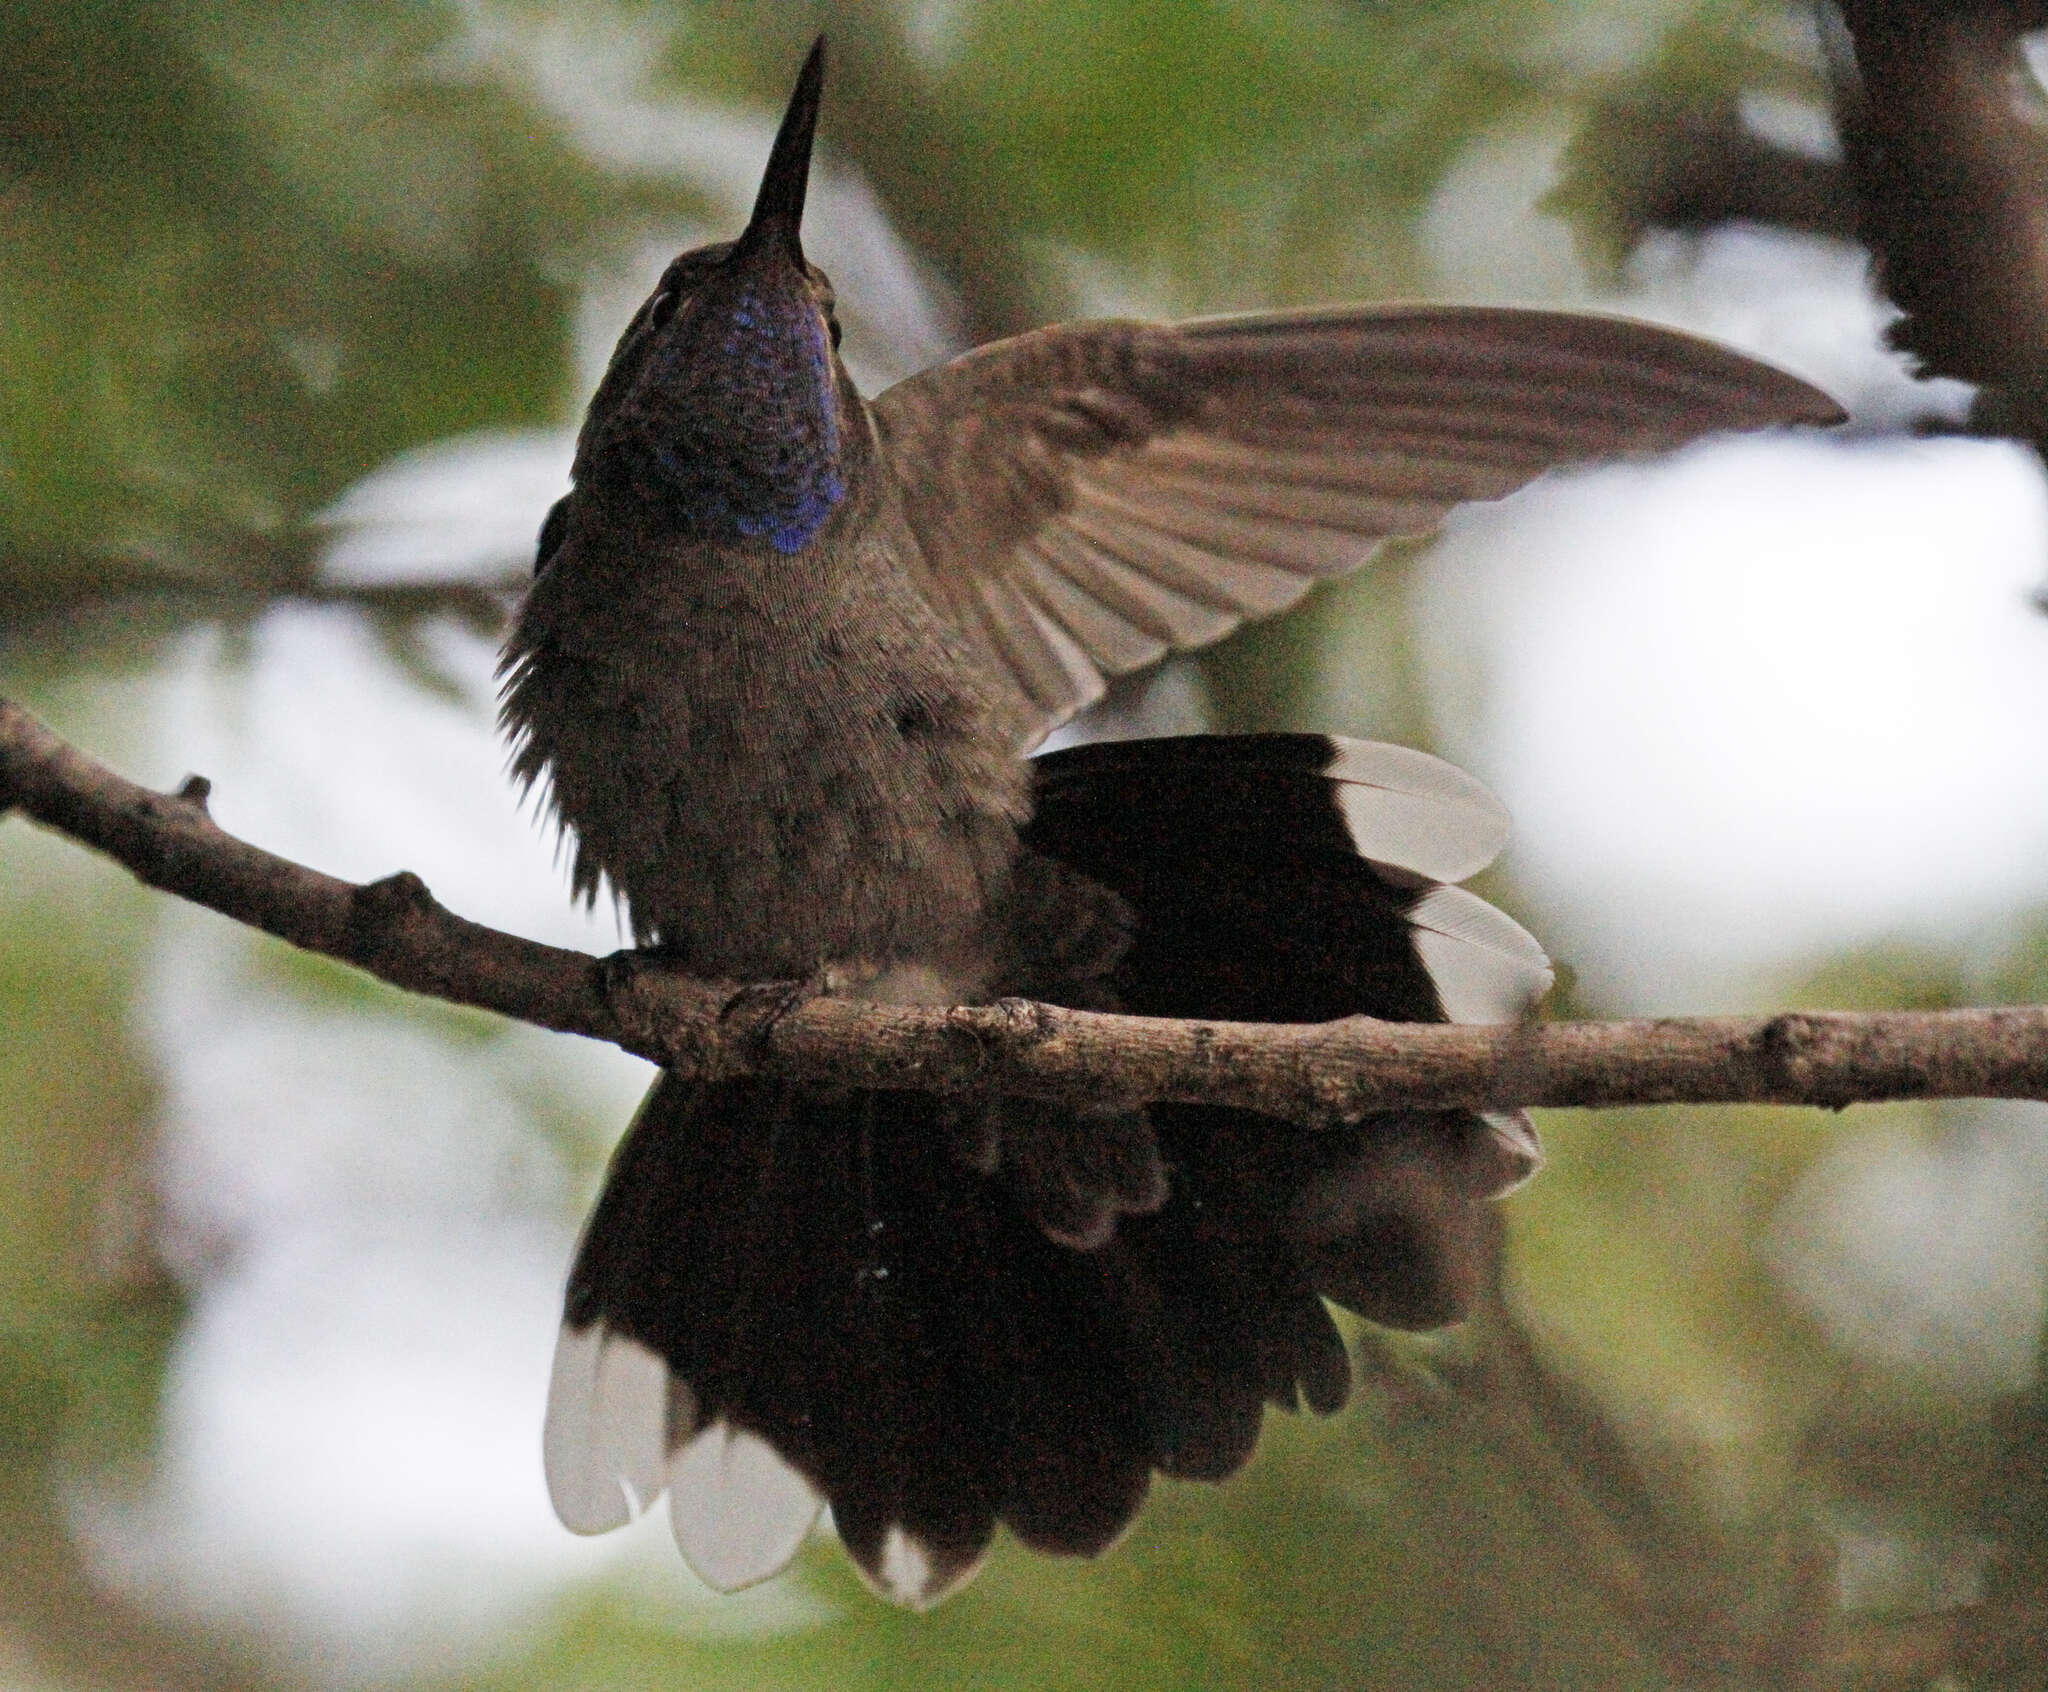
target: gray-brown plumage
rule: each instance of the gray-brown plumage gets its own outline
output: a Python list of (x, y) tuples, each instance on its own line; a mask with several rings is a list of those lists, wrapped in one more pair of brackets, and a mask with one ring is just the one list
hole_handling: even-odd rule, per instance
[[(1121, 674), (1270, 612), (1467, 499), (1498, 497), (1558, 463), (1667, 448), (1714, 430), (1835, 419), (1832, 403), (1794, 379), (1704, 341), (1612, 318), (1474, 308), (1331, 308), (1163, 326), (1113, 321), (1048, 328), (982, 349), (864, 401), (839, 363), (830, 283), (804, 260), (797, 233), (822, 71), (821, 43), (805, 66), (744, 235), (679, 257), (624, 334), (583, 428), (570, 493), (544, 527), (536, 580), (507, 646), (504, 714), (520, 779), (540, 785), (575, 842), (575, 886), (616, 891), (640, 936), (706, 976), (820, 981), (830, 990), (936, 1002), (1012, 993), (1169, 1015), (1510, 1017), (1549, 981), (1540, 950), (1514, 924), (1453, 886), (1498, 850), (1506, 822), (1477, 783), (1421, 754), (1306, 735), (1152, 743), (1032, 764), (1022, 754)], [(565, 1521), (609, 1527), (667, 1486), (678, 1543), (715, 1585), (742, 1585), (782, 1566), (825, 1497), (863, 1572), (891, 1597), (927, 1604), (973, 1572), (998, 1521), (1043, 1550), (1096, 1551), (1127, 1523), (1153, 1470), (1218, 1478), (1245, 1460), (1266, 1403), (1334, 1408), (1349, 1377), (1321, 1297), (1411, 1325), (1454, 1319), (1475, 1282), (1479, 1205), (1534, 1166), (1526, 1119), (1417, 1112), (1322, 1136), (1232, 1111), (1062, 1112), (999, 1098), (968, 1108), (897, 1095), (661, 1082), (622, 1148), (573, 1272), (548, 1429), (549, 1480)]]

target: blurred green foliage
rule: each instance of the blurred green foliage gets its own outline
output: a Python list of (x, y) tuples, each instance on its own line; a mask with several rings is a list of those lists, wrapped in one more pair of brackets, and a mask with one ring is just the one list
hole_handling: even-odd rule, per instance
[[(830, 28), (838, 51), (825, 145), (874, 185), (896, 226), (956, 292), (977, 337), (1071, 310), (1084, 272), (1179, 311), (1429, 291), (1419, 218), (1474, 140), (1536, 115), (1587, 126), (1556, 200), (1597, 265), (1617, 262), (1670, 158), (1628, 114), (1723, 106), (1752, 84), (1812, 91), (1793, 11), (1756, 0), (1062, 0), (686, 6), (481, 0), (12, 0), (0, 21), (0, 684), (117, 765), (143, 744), (151, 667), (177, 632), (314, 590), (319, 541), (306, 519), (395, 453), (479, 428), (570, 421), (574, 407), (573, 315), (582, 278), (661, 225), (717, 210), (708, 180), (608, 163), (582, 141), (561, 100), (539, 66), (602, 60), (668, 100), (772, 108), (809, 33)], [(1511, 1300), (1463, 1335), (1406, 1343), (1362, 1335), (1363, 1402), (1325, 1425), (1276, 1417), (1256, 1465), (1223, 1489), (1164, 1485), (1127, 1543), (1098, 1566), (1052, 1565), (1003, 1547), (977, 1585), (933, 1617), (897, 1615), (863, 1596), (833, 1547), (814, 1543), (802, 1565), (824, 1620), (755, 1636), (743, 1620), (695, 1633), (605, 1584), (577, 1590), (450, 1685), (469, 1687), (1610, 1687), (1838, 1685), (1854, 1676), (1847, 1646), (1798, 1656), (1816, 1602), (1798, 1572), (1832, 1501), (1855, 1500), (2038, 1554), (2048, 1513), (2016, 1459), (2042, 1445), (2032, 1399), (1973, 1405), (1853, 1367), (1765, 1274), (1757, 1248), (1779, 1207), (1827, 1146), (1878, 1130), (1939, 1140), (1942, 1113), (1907, 1109), (1826, 1119), (1795, 1111), (1558, 1113), (1545, 1122), (1554, 1165), (1512, 1208)], [(39, 1573), (0, 1593), (0, 1676), (25, 1685), (221, 1685), (295, 1672), (97, 1590), (74, 1545), (58, 1485), (66, 1466), (142, 1455), (185, 1296), (151, 1258), (147, 1198), (157, 1080), (125, 1031), (156, 931), (149, 897), (62, 844), (10, 826), (0, 836), (0, 1561)], [(1207, 660), (1222, 721), (1426, 737), (1393, 564)], [(2036, 916), (1994, 961), (1894, 950), (1823, 962), (1786, 1003), (1934, 1005), (2048, 989), (2048, 923)], [(383, 999), (323, 965), (273, 957), (277, 994), (330, 1006)], [(1378, 660), (1351, 692), (1316, 669), (1331, 625)], [(434, 1038), (476, 1049), (474, 1018), (412, 1006)], [(1884, 1461), (1884, 1451), (1962, 1449), (1974, 1462)], [(591, 1180), (609, 1122), (580, 1145)]]

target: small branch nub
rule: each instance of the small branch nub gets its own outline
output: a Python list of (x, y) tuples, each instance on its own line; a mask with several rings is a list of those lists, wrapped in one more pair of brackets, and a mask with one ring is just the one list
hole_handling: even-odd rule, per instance
[(415, 872), (400, 871), (392, 875), (358, 887), (353, 894), (354, 914), (359, 921), (374, 924), (394, 922), (404, 917), (432, 910), (435, 904), (431, 891)]

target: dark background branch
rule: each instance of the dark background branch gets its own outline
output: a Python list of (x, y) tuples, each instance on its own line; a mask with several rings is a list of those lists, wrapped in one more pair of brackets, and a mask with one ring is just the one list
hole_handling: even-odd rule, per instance
[(1879, 283), (1905, 313), (1890, 339), (1919, 358), (1925, 372), (1973, 381), (1986, 390), (1979, 423), (2042, 444), (2048, 437), (2043, 375), (2048, 373), (2048, 143), (2039, 126), (2040, 93), (2031, 83), (2022, 52), (2022, 35), (2048, 22), (2048, 9), (2035, 0), (1841, 0), (1840, 13), (1854, 60), (1835, 62), (1837, 116), (1857, 197), (1860, 232), (1876, 259)]

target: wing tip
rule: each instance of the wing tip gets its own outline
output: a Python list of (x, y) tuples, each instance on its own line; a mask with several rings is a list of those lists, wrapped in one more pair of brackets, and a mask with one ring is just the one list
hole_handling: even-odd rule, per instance
[(1720, 429), (1784, 426), (1830, 427), (1848, 421), (1849, 412), (1823, 389), (1759, 356), (1709, 335), (1616, 310), (1406, 301), (1341, 304), (1215, 315), (1188, 320), (1172, 328), (1200, 339), (1256, 338), (1341, 327), (1375, 327), (1392, 333), (1456, 324), (1504, 342), (1525, 340), (1533, 333), (1555, 339), (1586, 336), (1635, 337), (1637, 352), (1688, 353), (1690, 364), (1697, 375), (1710, 373), (1746, 401)]
[[(1743, 379), (1743, 400), (1754, 410), (1724, 428), (1747, 428), (1836, 427), (1849, 421), (1850, 412), (1828, 392), (1803, 378), (1744, 351), (1704, 337), (1692, 337), (1718, 349), (1728, 359), (1736, 362), (1737, 372)], [(1674, 335), (1686, 332), (1671, 330)]]

